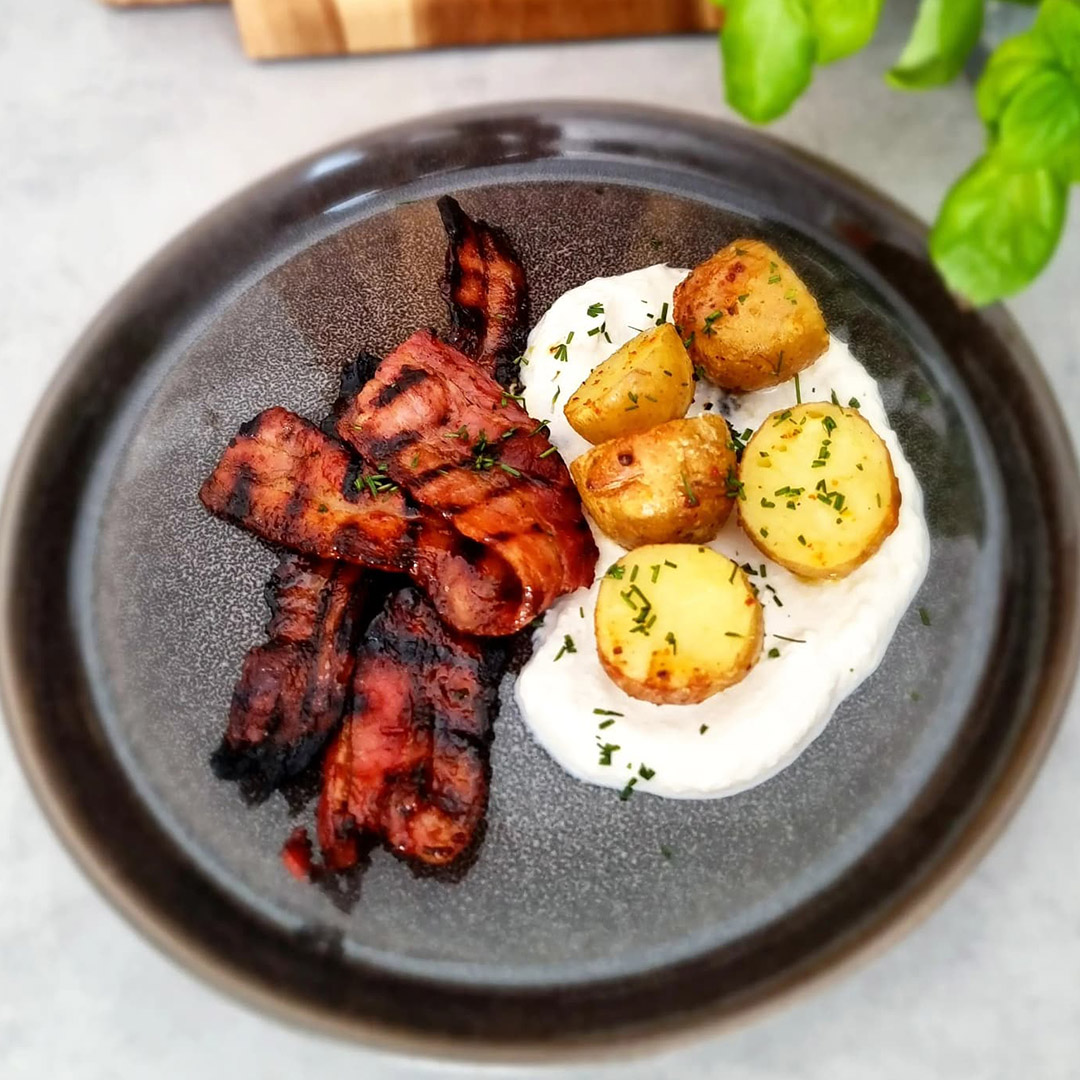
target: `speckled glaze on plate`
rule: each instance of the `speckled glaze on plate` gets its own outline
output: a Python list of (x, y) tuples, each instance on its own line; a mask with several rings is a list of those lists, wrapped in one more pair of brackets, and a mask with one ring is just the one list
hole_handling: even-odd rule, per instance
[[(54, 824), (97, 885), (156, 943), (217, 985), (296, 1023), (416, 1052), (472, 1058), (607, 1054), (752, 1012), (891, 938), (939, 899), (984, 849), (1022, 795), (1049, 744), (1075, 670), (1079, 483), (1063, 425), (1032, 356), (1003, 310), (965, 314), (954, 305), (925, 261), (923, 228), (856, 182), (758, 135), (682, 115), (595, 105), (553, 104), (441, 116), (354, 140), (288, 168), (241, 194), (181, 236), (123, 290), (80, 341), (32, 425), (10, 486), (0, 536), (0, 683), (18, 751)], [(508, 702), (496, 726), (489, 827), (474, 867), (456, 883), (417, 876), (384, 852), (376, 853), (351, 912), (282, 872), (276, 851), (295, 820), (282, 797), (250, 809), (208, 769), (242, 654), (261, 635), (263, 586), (275, 556), (250, 537), (206, 516), (194, 493), (237, 425), (271, 403), (319, 417), (333, 396), (340, 366), (360, 349), (385, 350), (419, 325), (446, 326), (438, 288), (445, 247), (433, 199), (446, 191), (511, 233), (529, 272), (535, 316), (570, 285), (659, 261), (689, 266), (739, 234), (775, 243), (818, 296), (830, 327), (880, 381), (887, 410), (925, 491), (933, 548), (929, 576), (881, 666), (795, 764), (768, 783), (728, 800), (686, 803), (616, 795), (572, 781), (532, 742)]]

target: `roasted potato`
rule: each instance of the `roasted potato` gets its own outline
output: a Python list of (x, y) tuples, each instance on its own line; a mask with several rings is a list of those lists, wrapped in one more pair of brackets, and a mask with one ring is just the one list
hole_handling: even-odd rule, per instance
[(736, 564), (708, 547), (681, 544), (644, 546), (623, 556), (607, 573), (601, 584), (594, 618), (600, 663), (613, 682), (630, 696), (659, 704), (689, 704), (698, 702), (742, 680), (759, 658), (763, 637), (762, 608), (744, 573)]
[(675, 290), (673, 320), (688, 345), (690, 357), (712, 382), (729, 391), (746, 392), (776, 385), (789, 379), (816, 360), (828, 348), (829, 336), (818, 304), (789, 265), (775, 251), (761, 241), (742, 239), (729, 245), (695, 268)]
[(616, 438), (600, 444), (571, 463), (571, 474), (589, 514), (603, 532), (626, 549), (652, 543), (683, 542), (703, 543), (713, 539), (728, 517), (733, 506), (732, 491), (737, 490), (736, 459), (726, 422), (716, 415), (706, 414), (694, 418), (671, 420), (648, 431)]
[(640, 333), (595, 368), (567, 401), (563, 412), (575, 431), (594, 444), (623, 435), (644, 431), (660, 423), (684, 416), (694, 396), (693, 367), (677, 331), (669, 322)]
[(807, 578), (837, 578), (845, 576), (874, 554), (898, 523), (901, 495), (887, 446), (858, 411), (825, 402), (803, 404), (771, 414), (751, 438), (744, 451), (738, 473), (743, 495), (738, 504), (740, 523), (762, 552), (794, 573)]

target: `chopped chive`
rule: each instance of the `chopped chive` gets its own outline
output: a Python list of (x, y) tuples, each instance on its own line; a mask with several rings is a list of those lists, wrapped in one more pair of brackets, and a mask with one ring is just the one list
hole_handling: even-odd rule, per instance
[(622, 748), (616, 744), (606, 743), (599, 747), (600, 753), (599, 764), (603, 766), (610, 766), (612, 763), (612, 755)]
[(739, 568), (738, 565), (734, 565), (730, 576), (728, 580), (729, 584), (734, 582), (734, 580)]
[(768, 650), (768, 654), (767, 654), (769, 658), (778, 658), (780, 655), (780, 651), (777, 647), (773, 647)]
[(667, 316), (669, 308), (669, 304), (665, 301), (662, 306), (660, 315), (656, 320), (656, 325), (661, 325), (667, 322)]
[(726, 631), (725, 634), (726, 637), (735, 638), (741, 638), (744, 636), (739, 633), (731, 631)]
[(921, 621), (924, 626), (931, 626), (931, 619), (930, 614), (925, 607), (918, 608)]
[(860, 403), (858, 399), (854, 396), (849, 399), (848, 406), (854, 409), (860, 409)]
[(805, 546), (808, 544), (803, 534), (799, 534), (797, 537), (798, 542), (802, 545)]
[(598, 728), (601, 730), (605, 729), (613, 725), (616, 721), (612, 718), (603, 721), (598, 724)]
[(567, 634), (564, 637), (564, 643), (554, 658), (555, 662), (561, 659), (564, 654), (572, 654), (578, 651), (571, 635)]
[(839, 407), (841, 403), (836, 393), (835, 388), (831, 392), (831, 403)]
[(625, 567), (621, 566), (616, 563), (611, 565), (606, 572), (606, 576), (616, 579), (623, 579), (625, 572)]
[(622, 713), (614, 710), (599, 708), (594, 708), (592, 712), (596, 715), (618, 717), (625, 716)]
[(604, 313), (604, 305), (598, 302), (590, 305), (587, 309), (587, 315), (591, 318), (595, 318)]
[(502, 462), (498, 462), (498, 467), (513, 477), (518, 478), (523, 474), (517, 469)]
[(805, 639), (797, 639), (774, 633), (772, 636), (779, 639), (792, 643), (806, 643)]
[(671, 860), (674, 854), (671, 848), (664, 844), (660, 844), (659, 849), (662, 856), (667, 860)]
[(802, 400), (800, 378), (797, 372), (794, 377), (794, 381), (795, 387), (797, 404), (802, 404)]
[(685, 470), (681, 470), (681, 474), (687, 505), (693, 507), (699, 505), (699, 499), (694, 491), (686, 474)]
[(655, 770), (650, 768), (643, 764), (641, 764), (638, 771), (638, 775), (645, 780), (651, 780), (655, 775)]
[(621, 801), (627, 801), (633, 793), (633, 789), (637, 781), (637, 777), (631, 777), (627, 784), (619, 793), (619, 797)]
[(672, 649), (673, 655), (677, 655), (677, 641), (673, 632), (669, 631), (665, 638), (665, 642), (671, 645)]
[(701, 724), (699, 728), (699, 734), (703, 735), (707, 732), (708, 728), (708, 724)]
[(540, 459), (546, 458), (557, 451), (557, 447), (553, 445), (539, 455)]

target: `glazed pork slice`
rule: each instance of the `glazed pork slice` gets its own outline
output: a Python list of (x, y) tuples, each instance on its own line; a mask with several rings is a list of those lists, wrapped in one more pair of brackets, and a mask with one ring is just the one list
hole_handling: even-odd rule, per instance
[(367, 589), (363, 570), (351, 565), (289, 553), (281, 560), (265, 589), (271, 616), (266, 629), (266, 642), (251, 649), (246, 656), (232, 698), (226, 734), (211, 763), (217, 776), (239, 781), (247, 796), (260, 800), (284, 780), (296, 775), (310, 763), (341, 719), (351, 687), (357, 640), (361, 629)]
[(345, 560), (376, 569), (405, 570), (412, 556), (411, 516), (400, 491), (357, 489), (356, 481), (360, 473), (350, 451), (305, 419), (278, 406), (261, 413), (240, 428), (200, 491), (200, 499), (208, 511), (286, 548), (319, 557)]
[(384, 840), (397, 855), (434, 867), (453, 863), (473, 847), (486, 805), (488, 785), (487, 747), (505, 656), (503, 650), (451, 632), (440, 622), (432, 605), (416, 588), (406, 588), (391, 596), (364, 636), (355, 668), (352, 708), (324, 760), (323, 787), (317, 816), (319, 844), (326, 869), (339, 871), (353, 866), (371, 845)]
[(335, 409), (337, 434), (366, 460), (375, 463), (417, 503), (443, 515), (463, 537), (495, 553), (513, 568), (521, 587), (523, 626), (561, 595), (592, 583), (598, 553), (569, 472), (547, 437), (546, 426), (531, 419), (511, 395), (458, 350), (438, 340), (429, 330), (415, 333), (387, 357), (357, 393), (343, 395)]
[(303, 418), (280, 408), (269, 409), (241, 428), (199, 494), (206, 509), (274, 544), (315, 557), (338, 559), (373, 569), (405, 571), (428, 593), (443, 619), (463, 633), (501, 637), (515, 632), (538, 614), (513, 567), (500, 554), (462, 536), (442, 514), (409, 504), (391, 479), (356, 461), (350, 450)]
[(451, 340), (461, 351), (476, 361), (483, 371), (508, 387), (517, 374), (517, 359), (525, 348), (528, 322), (528, 295), (524, 269), (505, 233), (486, 222), (470, 218), (451, 196), (443, 196), (437, 203), (448, 239), (444, 293), (449, 308), (453, 330)]

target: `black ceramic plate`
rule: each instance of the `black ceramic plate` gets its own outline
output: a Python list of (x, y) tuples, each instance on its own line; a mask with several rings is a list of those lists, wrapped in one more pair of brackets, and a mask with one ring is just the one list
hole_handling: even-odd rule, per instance
[[(427, 1051), (487, 1056), (622, 1047), (641, 1038), (735, 1016), (812, 980), (908, 923), (968, 867), (1015, 805), (1048, 745), (1072, 676), (1076, 651), (1077, 477), (1060, 419), (1033, 358), (1002, 310), (966, 315), (951, 302), (925, 261), (923, 228), (854, 181), (754, 134), (679, 115), (592, 106), (553, 105), (440, 117), (355, 140), (289, 168), (252, 188), (194, 226), (126, 286), (79, 343), (30, 430), (8, 497), (2, 533), (3, 691), (18, 750), (55, 824), (96, 883), (163, 948), (215, 982), (288, 1018), (336, 1032)], [(351, 912), (283, 873), (276, 851), (294, 822), (283, 798), (250, 809), (208, 769), (243, 652), (259, 638), (271, 551), (203, 513), (194, 493), (230, 434), (260, 408), (278, 403), (318, 418), (331, 400), (341, 365), (361, 348), (383, 351), (421, 324), (446, 324), (438, 289), (445, 247), (433, 199), (445, 191), (509, 231), (525, 259), (537, 315), (567, 287), (658, 261), (689, 266), (739, 234), (762, 236), (783, 251), (819, 298), (829, 324), (880, 381), (890, 417), (924, 488), (933, 546), (929, 577), (878, 670), (794, 765), (758, 788), (724, 801), (629, 800), (572, 781), (534, 744), (509, 706), (497, 722), (488, 831), (474, 866), (457, 884), (419, 876), (385, 853), (376, 853)]]

